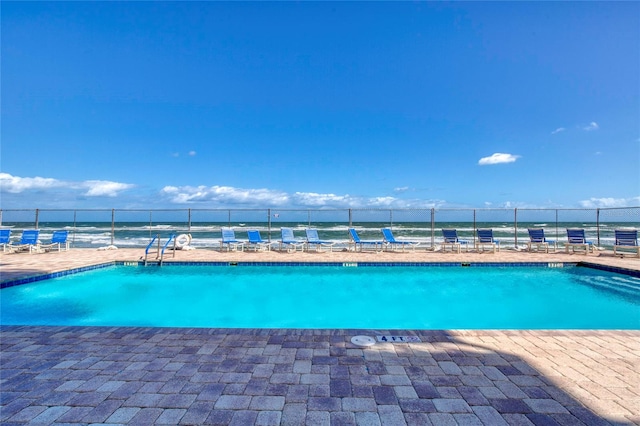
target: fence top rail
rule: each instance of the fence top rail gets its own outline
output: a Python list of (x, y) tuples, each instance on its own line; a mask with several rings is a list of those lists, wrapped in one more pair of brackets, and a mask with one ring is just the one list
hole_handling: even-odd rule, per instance
[(602, 211), (640, 209), (640, 206), (627, 206), (627, 207), (571, 208), (473, 208), (466, 208), (462, 207), (456, 208), (437, 207), (427, 208), (316, 208), (275, 208), (271, 207), (259, 208), (168, 208), (146, 209), (110, 208), (70, 208), (66, 209), (62, 208), (0, 208), (0, 212), (29, 212), (33, 211), (48, 212), (66, 212), (70, 211), (83, 212), (155, 212), (208, 211), (227, 212), (231, 211), (258, 212), (270, 211), (279, 212), (329, 212), (352, 211), (373, 211), (378, 212), (401, 211), (513, 211), (593, 211), (597, 210)]

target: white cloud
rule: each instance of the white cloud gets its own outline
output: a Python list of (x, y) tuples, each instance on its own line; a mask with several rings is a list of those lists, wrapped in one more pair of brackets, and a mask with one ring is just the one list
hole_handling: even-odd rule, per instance
[(189, 186), (178, 187), (172, 186), (166, 186), (161, 191), (161, 193), (169, 196), (171, 201), (175, 203), (203, 202), (208, 201), (229, 204), (243, 204), (272, 205), (277, 206), (285, 204), (289, 200), (289, 196), (285, 192), (265, 189), (248, 189), (236, 188), (225, 186), (199, 186), (195, 187)]
[(313, 207), (339, 207), (349, 206), (354, 205), (355, 199), (347, 194), (343, 195), (329, 194), (323, 194), (307, 192), (295, 192), (291, 200), (297, 205)]
[(515, 162), (521, 156), (517, 155), (514, 155), (506, 153), (495, 153), (488, 157), (481, 158), (478, 162), (479, 165), (490, 165)]
[(12, 193), (21, 193), (29, 191), (40, 191), (50, 189), (59, 188), (73, 190), (87, 190), (83, 195), (88, 196), (107, 196), (114, 197), (120, 192), (134, 187), (136, 185), (107, 181), (91, 180), (80, 182), (71, 182), (58, 180), (53, 178), (33, 177), (21, 177), (15, 176), (5, 173), (0, 173), (0, 190)]
[[(587, 125), (578, 125), (575, 127), (584, 131), (594, 131), (599, 129), (599, 125), (595, 122), (591, 122)], [(567, 129), (563, 127), (559, 127), (557, 128), (551, 132), (551, 136), (562, 132), (565, 132)]]
[(606, 198), (595, 198), (593, 197), (587, 200), (580, 201), (581, 207), (586, 208), (604, 208), (627, 207), (634, 207), (640, 205), (640, 196), (636, 197), (622, 198), (604, 197)]
[(86, 181), (80, 184), (80, 186), (86, 188), (87, 190), (84, 195), (87, 196), (102, 196), (115, 197), (121, 192), (125, 190), (133, 188), (136, 185), (114, 182), (110, 181), (90, 180), (91, 181)]
[(403, 186), (405, 187), (398, 187), (394, 188), (394, 192), (398, 192), (400, 193), (408, 191), (410, 188), (407, 186)]
[(399, 207), (404, 203), (397, 199), (393, 197), (374, 197), (368, 199), (368, 206), (375, 207)]
[(509, 209), (513, 209), (517, 208), (520, 209), (532, 209), (559, 208), (563, 206), (552, 204), (535, 204), (522, 201), (515, 201), (507, 200), (495, 204), (494, 208)]
[(51, 178), (36, 177), (30, 178), (25, 178), (11, 175), (7, 173), (0, 173), (0, 190), (12, 193), (20, 193), (26, 191), (48, 189), (59, 187), (64, 187), (68, 185), (67, 183)]
[[(187, 156), (191, 156), (192, 157), (197, 155), (197, 152), (193, 150), (187, 152)], [(175, 158), (176, 158), (180, 157), (180, 153), (178, 152), (174, 152), (170, 155)]]
[(330, 193), (298, 192), (290, 194), (283, 191), (267, 189), (248, 189), (223, 186), (184, 186), (180, 187), (174, 186), (166, 186), (161, 190), (161, 194), (169, 198), (170, 202), (180, 204), (199, 202), (222, 205), (232, 207), (240, 205), (247, 206), (253, 206), (257, 208), (272, 207), (314, 208), (425, 208), (441, 206), (446, 203), (441, 200), (405, 200), (392, 197), (358, 197), (347, 194), (342, 195)]

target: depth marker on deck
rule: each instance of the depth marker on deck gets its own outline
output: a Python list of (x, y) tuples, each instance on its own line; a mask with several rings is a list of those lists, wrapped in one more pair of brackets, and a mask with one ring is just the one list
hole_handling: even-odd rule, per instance
[(378, 342), (395, 343), (412, 343), (421, 342), (421, 339), (417, 336), (405, 336), (383, 335), (377, 335), (376, 338)]

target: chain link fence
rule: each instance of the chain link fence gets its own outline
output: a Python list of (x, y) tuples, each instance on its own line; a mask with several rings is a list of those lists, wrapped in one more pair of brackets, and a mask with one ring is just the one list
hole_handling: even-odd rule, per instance
[(471, 209), (467, 208), (397, 209), (159, 209), (148, 210), (140, 209), (0, 209), (0, 227), (15, 229), (17, 234), (23, 229), (36, 228), (41, 229), (41, 239), (46, 240), (56, 229), (69, 229), (72, 247), (92, 247), (104, 245), (114, 245), (126, 247), (144, 247), (156, 235), (164, 238), (170, 235), (191, 234), (195, 246), (212, 247), (217, 245), (221, 235), (220, 228), (229, 227), (240, 233), (250, 229), (258, 229), (266, 240), (275, 241), (280, 239), (280, 227), (291, 227), (299, 238), (303, 238), (305, 228), (317, 228), (322, 239), (339, 241), (347, 239), (347, 229), (354, 226), (363, 240), (380, 240), (382, 227), (391, 227), (397, 239), (422, 241), (424, 245), (433, 247), (442, 240), (441, 228), (455, 228), (460, 238), (472, 242), (475, 238), (475, 230), (479, 228), (491, 228), (503, 247), (515, 247), (525, 245), (528, 240), (527, 227), (542, 227), (549, 237), (561, 242), (566, 238), (566, 228), (585, 228), (586, 236), (600, 247), (612, 247), (614, 240), (614, 230), (620, 228), (640, 228), (640, 207), (619, 208), (575, 209)]

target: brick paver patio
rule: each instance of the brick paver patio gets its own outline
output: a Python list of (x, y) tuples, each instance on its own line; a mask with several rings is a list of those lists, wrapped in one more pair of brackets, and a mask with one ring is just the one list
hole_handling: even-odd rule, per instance
[[(2, 326), (0, 330), (0, 424), (98, 424), (373, 425), (556, 425), (640, 424), (640, 331), (580, 330), (457, 331), (401, 330), (308, 330)], [(1, 280), (113, 260), (138, 260), (141, 250), (102, 252), (75, 249), (70, 253), (38, 255), (0, 255)], [(439, 261), (436, 253), (363, 255), (348, 253), (324, 254), (314, 257), (307, 254), (231, 254), (200, 250), (181, 254), (193, 260), (248, 259), (257, 256), (267, 260), (342, 259), (349, 261), (380, 259)], [(421, 343), (378, 343), (365, 349), (349, 342), (353, 335), (374, 336), (378, 334), (419, 335)], [(638, 270), (639, 262), (635, 259), (557, 254), (539, 257), (554, 262), (586, 260)], [(519, 252), (493, 255), (471, 253), (464, 255), (446, 255), (448, 259), (518, 261)]]

